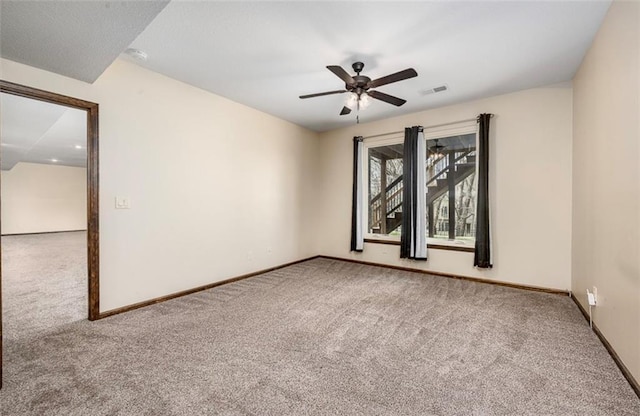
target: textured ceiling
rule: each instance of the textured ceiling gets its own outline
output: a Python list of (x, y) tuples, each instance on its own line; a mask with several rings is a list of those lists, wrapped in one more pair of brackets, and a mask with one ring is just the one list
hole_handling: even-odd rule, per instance
[(85, 111), (6, 94), (0, 92), (0, 118), (2, 122), (0, 126), (2, 170), (10, 170), (19, 162), (23, 162), (82, 167), (86, 167), (86, 143), (87, 139), (86, 126), (87, 115)]
[[(150, 58), (139, 65), (317, 131), (324, 131), (355, 123), (355, 113), (339, 117), (346, 96), (337, 94), (300, 101), (299, 95), (341, 89), (345, 85), (325, 66), (341, 65), (351, 73), (351, 63), (357, 60), (365, 62), (364, 75), (376, 78), (411, 67), (418, 71), (419, 77), (380, 87), (380, 91), (408, 100), (404, 106), (398, 107), (374, 100), (370, 107), (360, 112), (360, 121), (364, 122), (529, 88), (571, 80), (608, 10), (611, 1), (586, 1), (360, 2), (266, 1), (252, 2), (174, 1), (168, 4), (159, 1), (15, 2), (2, 0), (0, 53), (6, 58), (86, 81), (92, 81), (128, 46), (145, 50)], [(426, 94), (428, 90), (441, 85), (449, 86), (446, 92)]]
[(0, 5), (0, 53), (2, 57), (87, 82), (94, 82), (102, 73), (153, 19), (166, 5), (169, 1), (15, 1), (1, 0)]

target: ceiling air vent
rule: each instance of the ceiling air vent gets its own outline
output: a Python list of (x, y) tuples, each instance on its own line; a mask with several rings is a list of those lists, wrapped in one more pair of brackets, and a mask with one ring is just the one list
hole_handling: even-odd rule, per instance
[(422, 95), (427, 95), (435, 93), (443, 92), (448, 90), (448, 86), (446, 85), (443, 85), (432, 88), (421, 91)]

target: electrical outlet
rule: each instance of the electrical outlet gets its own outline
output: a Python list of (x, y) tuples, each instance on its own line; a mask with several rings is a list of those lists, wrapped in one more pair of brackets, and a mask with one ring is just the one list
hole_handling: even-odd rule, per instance
[(589, 307), (590, 306), (596, 306), (596, 298), (594, 295), (594, 293), (590, 292), (588, 288), (587, 290), (587, 294)]
[(598, 292), (597, 287), (593, 286), (593, 291), (594, 301), (596, 305), (598, 302)]

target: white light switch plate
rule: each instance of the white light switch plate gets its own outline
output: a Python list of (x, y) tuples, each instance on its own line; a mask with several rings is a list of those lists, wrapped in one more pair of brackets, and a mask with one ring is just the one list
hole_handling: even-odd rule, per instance
[(129, 197), (116, 197), (115, 200), (115, 208), (118, 209), (130, 209), (130, 201)]

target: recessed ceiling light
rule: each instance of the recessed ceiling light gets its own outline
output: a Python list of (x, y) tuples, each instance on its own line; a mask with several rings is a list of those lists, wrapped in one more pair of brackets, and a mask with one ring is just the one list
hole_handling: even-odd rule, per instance
[(75, 145), (75, 147), (74, 145), (75, 149), (80, 149), (84, 148), (80, 145)]
[(60, 160), (53, 158), (55, 159), (51, 159), (51, 162), (56, 163)]
[(134, 59), (138, 61), (145, 62), (147, 61), (148, 57), (147, 53), (141, 50), (133, 48), (127, 48), (124, 53), (128, 55)]

